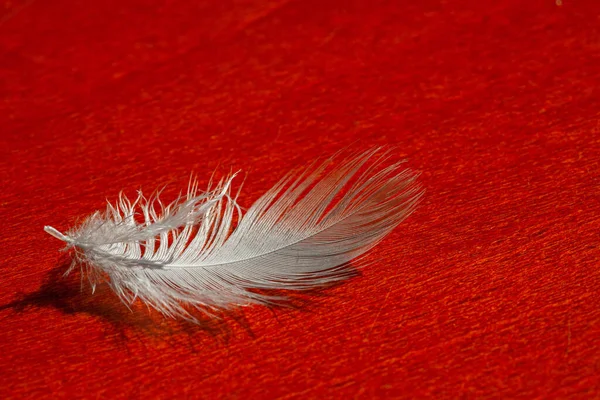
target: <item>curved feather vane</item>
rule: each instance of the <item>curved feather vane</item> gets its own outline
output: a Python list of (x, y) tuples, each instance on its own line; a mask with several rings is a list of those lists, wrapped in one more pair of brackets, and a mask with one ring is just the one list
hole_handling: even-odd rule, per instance
[(45, 227), (46, 232), (64, 241), (75, 250), (74, 265), (80, 265), (93, 287), (105, 280), (126, 304), (131, 304), (138, 298), (167, 316), (194, 320), (189, 307), (198, 308), (204, 312), (254, 303), (271, 303), (279, 299), (272, 290), (301, 290), (326, 285), (348, 277), (351, 271), (348, 263), (374, 246), (410, 214), (417, 204), (422, 193), (415, 174), (401, 167), (402, 162), (388, 163), (389, 153), (379, 156), (373, 151), (347, 159), (334, 168), (328, 167), (334, 159), (311, 165), (301, 172), (288, 174), (253, 204), (244, 215), (231, 193), (231, 184), (235, 174), (203, 192), (192, 182), (186, 195), (167, 205), (162, 204), (157, 195), (147, 200), (141, 192), (132, 204), (122, 193), (115, 205), (109, 204), (105, 212), (96, 212), (85, 220), (81, 226), (64, 234), (49, 226)]

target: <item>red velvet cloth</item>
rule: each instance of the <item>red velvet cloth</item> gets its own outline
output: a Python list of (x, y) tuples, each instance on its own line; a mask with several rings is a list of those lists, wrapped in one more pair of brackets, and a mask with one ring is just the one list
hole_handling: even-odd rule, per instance
[[(75, 397), (108, 398), (351, 398), (594, 397), (600, 394), (600, 270), (599, 266), (600, 186), (600, 4), (595, 0), (534, 1), (234, 0), (190, 1), (146, 0), (127, 1), (19, 0), (2, 4), (0, 23), (0, 262), (0, 393), (3, 398)], [(167, 197), (185, 186), (191, 171), (205, 184), (213, 170), (241, 169), (248, 173), (240, 201), (246, 207), (290, 169), (344, 148), (367, 149), (376, 145), (397, 146), (396, 155), (421, 172), (427, 194), (419, 210), (367, 256), (373, 263), (359, 276), (290, 311), (251, 307), (236, 315), (198, 327), (166, 321), (140, 306), (130, 313), (106, 287), (94, 295), (79, 277), (60, 278), (68, 265), (59, 254), (61, 244), (41, 230), (46, 223), (64, 231), (123, 190), (132, 196), (139, 187), (150, 191), (168, 182)]]

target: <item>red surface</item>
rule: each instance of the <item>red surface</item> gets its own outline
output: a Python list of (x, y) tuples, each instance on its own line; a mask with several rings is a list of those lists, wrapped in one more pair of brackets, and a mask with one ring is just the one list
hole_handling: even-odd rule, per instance
[[(106, 398), (357, 398), (594, 397), (600, 395), (600, 273), (599, 264), (600, 210), (600, 4), (595, 0), (567, 0), (559, 7), (552, 0), (448, 1), (305, 0), (301, 1), (19, 1), (0, 4), (0, 164), (1, 262), (0, 289), (0, 394), (5, 398), (73, 397)], [(164, 321), (142, 308), (131, 313), (108, 292), (80, 292), (78, 277), (59, 279), (65, 266), (59, 253), (60, 243), (41, 230), (46, 223), (64, 230), (124, 190), (131, 195), (140, 187), (150, 190), (168, 182), (171, 194), (184, 185), (193, 170), (205, 183), (217, 165), (225, 172), (231, 167), (249, 172), (241, 202), (247, 206), (289, 169), (347, 146), (364, 150), (375, 145), (396, 145), (411, 167), (420, 170), (427, 195), (419, 210), (368, 256), (375, 261), (361, 276), (326, 292), (299, 310), (272, 310), (253, 306), (223, 325), (196, 328)]]

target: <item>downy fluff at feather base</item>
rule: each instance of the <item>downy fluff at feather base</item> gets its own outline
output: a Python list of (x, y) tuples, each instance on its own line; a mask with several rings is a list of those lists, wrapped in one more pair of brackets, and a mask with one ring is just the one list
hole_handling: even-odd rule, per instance
[(413, 211), (423, 193), (415, 173), (401, 167), (403, 162), (390, 162), (390, 151), (380, 155), (374, 150), (360, 155), (346, 158), (333, 167), (336, 158), (312, 165), (299, 172), (290, 172), (262, 196), (244, 214), (232, 194), (233, 174), (204, 191), (199, 190), (197, 183), (191, 182), (186, 195), (165, 206), (157, 195), (146, 199), (140, 191), (133, 203), (122, 194), (114, 205), (108, 204), (106, 211), (93, 213), (78, 227), (64, 234), (49, 226), (44, 227), (46, 232), (67, 243), (67, 248), (73, 250), (73, 264), (67, 273), (79, 265), (93, 288), (100, 282), (106, 282), (127, 306), (139, 299), (167, 316), (194, 320), (193, 308), (209, 314), (213, 311), (251, 304), (270, 304), (277, 302), (279, 290), (304, 290), (327, 285), (348, 277), (351, 270), (349, 263), (378, 243)]

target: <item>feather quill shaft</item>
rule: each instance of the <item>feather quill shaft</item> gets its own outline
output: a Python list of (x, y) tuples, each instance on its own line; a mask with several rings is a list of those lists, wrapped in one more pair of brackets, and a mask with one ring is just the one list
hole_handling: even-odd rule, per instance
[(330, 284), (348, 277), (351, 270), (348, 263), (363, 254), (379, 242), (413, 211), (422, 194), (417, 175), (402, 167), (402, 162), (389, 163), (390, 152), (376, 156), (377, 149), (342, 161), (337, 167), (329, 168), (334, 158), (322, 163), (315, 163), (298, 173), (289, 173), (261, 197), (243, 214), (231, 189), (234, 174), (201, 192), (195, 182), (191, 182), (187, 194), (167, 205), (161, 202), (158, 194), (146, 200), (141, 191), (133, 203), (121, 193), (117, 202), (108, 205), (106, 211), (93, 213), (78, 227), (64, 234), (49, 226), (44, 227), (46, 232), (67, 244), (67, 248), (75, 250), (73, 263), (67, 274), (78, 264), (94, 289), (99, 282), (107, 282), (127, 306), (138, 299), (168, 316), (195, 320), (191, 309), (196, 308), (206, 313), (239, 305), (273, 303), (281, 299), (273, 292), (279, 290), (303, 290)]

